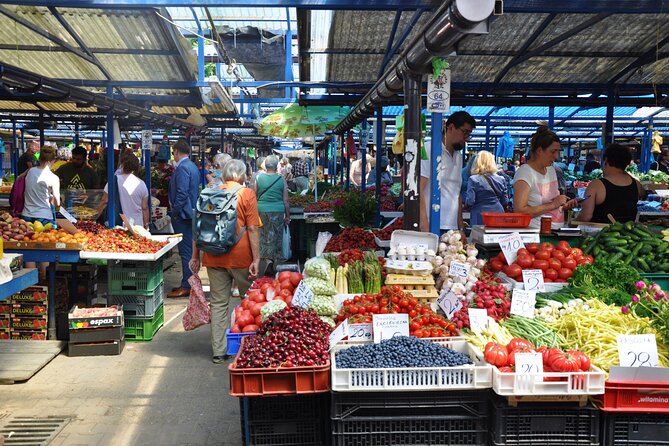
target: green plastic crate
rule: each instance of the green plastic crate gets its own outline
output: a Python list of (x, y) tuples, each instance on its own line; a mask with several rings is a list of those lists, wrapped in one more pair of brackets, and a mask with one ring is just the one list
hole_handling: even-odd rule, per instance
[(164, 306), (160, 305), (153, 318), (148, 319), (144, 318), (125, 318), (124, 334), (127, 341), (151, 341), (156, 333), (164, 324)]
[(146, 296), (153, 295), (155, 288), (163, 282), (163, 265), (161, 260), (154, 262), (124, 261), (109, 261), (108, 270), (108, 288), (109, 294), (118, 295), (144, 295)]

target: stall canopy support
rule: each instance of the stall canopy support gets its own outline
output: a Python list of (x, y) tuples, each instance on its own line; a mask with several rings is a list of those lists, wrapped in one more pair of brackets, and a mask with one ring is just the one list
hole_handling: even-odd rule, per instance
[(405, 173), (404, 180), (404, 229), (418, 231), (420, 226), (420, 211), (421, 207), (420, 192), (421, 142), (421, 77), (407, 74), (404, 79), (404, 111), (405, 115), (404, 132), (404, 143), (405, 147), (404, 164)]
[(18, 143), (17, 132), (16, 121), (12, 119), (12, 148), (10, 153), (11, 159), (11, 171), (16, 177), (18, 174), (17, 169), (18, 171), (17, 159), (16, 155), (18, 154)]
[[(108, 227), (113, 228), (116, 224), (116, 196), (117, 192), (116, 179), (114, 173), (115, 169), (114, 154), (114, 116), (111, 110), (107, 113), (106, 124), (107, 147), (106, 151), (108, 198), (107, 212), (108, 222)], [(107, 95), (112, 98), (113, 95), (113, 89), (110, 85), (107, 89)]]
[(376, 192), (377, 210), (374, 223), (376, 227), (380, 227), (381, 221), (380, 209), (381, 203), (381, 184), (382, 164), (382, 159), (385, 153), (385, 136), (383, 118), (383, 108), (379, 107), (377, 110), (376, 133), (375, 137), (376, 139), (376, 169), (375, 184)]
[(361, 189), (364, 194), (366, 191), (366, 176), (368, 172), (366, 168), (367, 164), (367, 144), (368, 139), (362, 137), (362, 133), (368, 134), (368, 124), (367, 120), (364, 120), (361, 126), (362, 130), (361, 134), (359, 138), (359, 148), (361, 152), (361, 158), (360, 156), (361, 164)]
[[(147, 188), (149, 192), (148, 209), (149, 213), (149, 227), (152, 228), (151, 218), (152, 214), (151, 191), (151, 150), (146, 151), (141, 151), (144, 157), (145, 175), (145, 181)], [(150, 130), (150, 124), (146, 122), (144, 124), (144, 130)]]
[[(436, 179), (437, 177), (438, 160), (442, 153), (442, 146), (443, 142), (442, 138), (443, 130), (443, 115), (440, 113), (432, 113), (431, 138), (430, 171), (430, 179)], [(436, 180), (430, 182), (431, 186), (430, 195), (429, 222), (430, 232), (439, 235), (440, 231), (440, 195), (439, 182)]]

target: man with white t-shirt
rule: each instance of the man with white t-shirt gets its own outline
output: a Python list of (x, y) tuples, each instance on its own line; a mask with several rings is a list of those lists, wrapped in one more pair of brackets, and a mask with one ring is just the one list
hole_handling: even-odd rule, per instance
[[(462, 214), (462, 201), (460, 191), (462, 183), (462, 156), (461, 151), (463, 144), (471, 138), (472, 131), (476, 126), (476, 121), (470, 114), (464, 111), (459, 111), (452, 114), (444, 123), (442, 135), (442, 155), (437, 167), (439, 186), (441, 194), (440, 201), (440, 229), (444, 231), (454, 229), (464, 230)], [(426, 159), (421, 159), (421, 171), (420, 188), (422, 200), (420, 219), (420, 231), (429, 232), (430, 201), (431, 193), (431, 141), (426, 141), (425, 146)]]
[[(149, 195), (147, 186), (141, 179), (133, 174), (139, 169), (139, 160), (134, 154), (124, 154), (121, 161), (122, 164), (116, 174), (118, 196), (121, 207), (117, 212), (122, 213), (131, 221), (133, 225), (139, 225), (148, 229), (150, 221), (148, 205)], [(108, 185), (105, 185), (104, 191), (99, 210), (99, 215), (103, 212), (108, 202)]]

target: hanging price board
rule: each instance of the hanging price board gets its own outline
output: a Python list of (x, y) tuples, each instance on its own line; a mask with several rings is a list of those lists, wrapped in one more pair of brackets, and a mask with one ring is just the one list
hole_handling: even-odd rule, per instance
[(449, 271), (449, 275), (453, 277), (457, 277), (466, 278), (468, 277), (470, 271), (471, 265), (467, 263), (462, 263), (454, 261), (450, 263)]
[(458, 297), (451, 291), (447, 291), (442, 293), (440, 297), (437, 299), (437, 303), (444, 313), (449, 321), (455, 313), (459, 311), (462, 307), (462, 303)]
[(534, 318), (534, 313), (536, 301), (536, 293), (537, 292), (517, 289), (512, 290), (512, 299), (510, 313), (513, 314), (530, 318)]
[(397, 336), (409, 336), (409, 315), (405, 313), (403, 314), (373, 314), (373, 333), (374, 343), (379, 343), (384, 340), (390, 339)]
[(521, 374), (542, 374), (544, 370), (543, 369), (543, 361), (542, 354), (538, 352), (529, 352), (525, 353), (515, 353), (515, 361), (516, 365), (515, 367), (516, 373)]
[(356, 323), (354, 324), (349, 324), (349, 333), (348, 340), (362, 340), (367, 341), (372, 340), (373, 332), (372, 323)]
[(500, 247), (506, 259), (508, 264), (514, 263), (517, 258), (517, 251), (522, 248), (526, 248), (519, 233), (518, 232), (514, 232), (500, 239), (499, 242)]
[(349, 336), (349, 328), (348, 319), (345, 319), (340, 325), (335, 328), (329, 336), (329, 349), (331, 349), (339, 342), (345, 337)]
[(480, 333), (484, 329), (488, 328), (488, 317), (486, 309), (480, 308), (468, 308), (468, 313), (471, 331)]
[(656, 338), (654, 334), (642, 334), (638, 335), (617, 335), (617, 343), (619, 355), (620, 366), (627, 367), (658, 367), (659, 363)]
[(523, 270), (522, 272), (524, 285), (524, 289), (527, 291), (544, 292), (545, 290), (545, 285), (542, 272), (541, 270)]
[(304, 282), (305, 281), (300, 281), (295, 291), (293, 296), (292, 305), (297, 306), (304, 308), (308, 308), (314, 298), (314, 294)]

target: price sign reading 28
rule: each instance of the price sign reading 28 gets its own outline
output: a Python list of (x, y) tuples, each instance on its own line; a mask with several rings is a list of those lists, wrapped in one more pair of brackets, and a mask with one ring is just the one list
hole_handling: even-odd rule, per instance
[(654, 334), (642, 334), (640, 335), (618, 335), (617, 338), (620, 366), (627, 367), (658, 367), (659, 362), (656, 339)]

